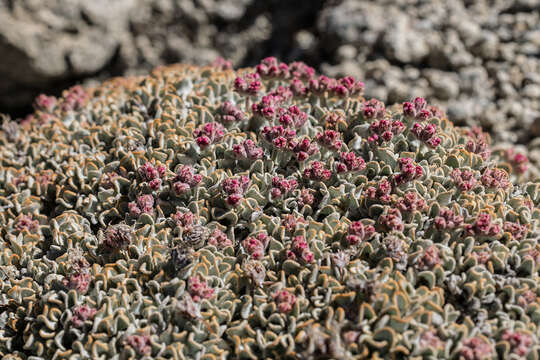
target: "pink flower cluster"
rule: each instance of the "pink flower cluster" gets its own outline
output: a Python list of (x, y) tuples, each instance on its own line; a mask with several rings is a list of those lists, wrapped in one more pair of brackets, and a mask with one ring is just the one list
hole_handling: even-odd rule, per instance
[(252, 109), (253, 113), (263, 117), (267, 119), (271, 119), (278, 113), (279, 109), (277, 107), (285, 100), (281, 96), (275, 93), (272, 93), (267, 95), (263, 96), (259, 102), (252, 105)]
[(302, 62), (294, 62), (290, 64), (289, 65), (289, 71), (293, 78), (297, 79), (301, 79), (308, 80), (314, 77), (315, 73), (315, 70), (311, 67)]
[(394, 208), (390, 208), (386, 214), (379, 217), (379, 223), (385, 228), (389, 231), (398, 231), (400, 232), (404, 230), (404, 226), (401, 213), (398, 209)]
[(318, 161), (313, 161), (310, 166), (305, 168), (303, 174), (306, 179), (317, 181), (325, 181), (329, 180), (332, 174), (331, 171), (325, 168), (323, 163)]
[(510, 184), (508, 177), (508, 174), (504, 170), (496, 168), (490, 169), (486, 168), (480, 179), (482, 183), (485, 187), (492, 188), (498, 188), (503, 189), (507, 188)]
[(424, 98), (420, 97), (416, 97), (413, 102), (403, 102), (403, 111), (404, 115), (410, 118), (414, 118), (421, 121), (424, 121), (430, 118), (432, 114), (427, 107), (427, 103)]
[(511, 149), (507, 150), (506, 155), (508, 159), (511, 163), (514, 168), (518, 173), (522, 173), (526, 172), (528, 168), (527, 164), (528, 162), (528, 158), (523, 154), (514, 152), (514, 149)]
[(414, 123), (413, 128), (412, 126), (411, 132), (420, 140), (426, 144), (429, 148), (435, 148), (441, 144), (441, 138), (435, 136), (437, 129), (435, 124), (427, 124), (423, 126), (419, 123)]
[(437, 334), (438, 333), (434, 330), (430, 330), (423, 332), (421, 336), (419, 341), (419, 345), (421, 349), (433, 348), (436, 349), (441, 348), (444, 344), (444, 343)]
[(226, 201), (229, 205), (234, 206), (238, 205), (249, 186), (250, 182), (249, 178), (246, 176), (242, 176), (238, 178), (228, 178), (223, 180), (221, 184), (223, 190), (227, 196)]
[(211, 234), (208, 240), (208, 244), (212, 245), (219, 249), (222, 249), (226, 247), (234, 245), (233, 244), (231, 240), (230, 240), (224, 232), (219, 229), (216, 228)]
[[(368, 142), (380, 144), (391, 141), (393, 137), (403, 132), (405, 128), (404, 124), (398, 120), (391, 121), (388, 119), (383, 119), (379, 120), (375, 120), (370, 124), (370, 129), (373, 134), (368, 137)], [(365, 109), (372, 109), (374, 108), (368, 107)]]
[(469, 224), (465, 225), (465, 229), (467, 234), (472, 235), (495, 236), (500, 235), (502, 230), (500, 225), (493, 223), (491, 217), (489, 213), (482, 212), (477, 216), (476, 220), (473, 224)]
[(396, 203), (396, 207), (401, 211), (406, 212), (413, 212), (417, 210), (422, 211), (426, 207), (425, 200), (414, 191), (409, 191), (403, 195), (403, 197), (398, 199)]
[(179, 209), (177, 212), (171, 215), (172, 220), (173, 220), (176, 225), (182, 227), (187, 230), (191, 228), (195, 224), (196, 216), (190, 211), (185, 212), (181, 212)]
[(484, 359), (492, 353), (491, 346), (478, 337), (474, 337), (463, 341), (462, 346), (459, 352), (461, 357), (465, 360), (479, 360)]
[(246, 75), (242, 78), (243, 77), (237, 77), (234, 82), (234, 88), (238, 93), (249, 96), (256, 95), (260, 91), (262, 87), (262, 83), (261, 83), (259, 74), (255, 73), (251, 73)]
[(437, 265), (440, 264), (441, 260), (439, 256), (439, 249), (434, 245), (432, 245), (427, 247), (422, 255), (417, 262), (417, 266), (422, 270), (426, 270), (431, 269)]
[(265, 126), (262, 131), (262, 136), (265, 141), (272, 144), (278, 148), (285, 148), (288, 144), (291, 141), (295, 138), (296, 134), (296, 130), (286, 128), (281, 125), (273, 126), (274, 127)]
[(37, 232), (39, 228), (39, 222), (38, 220), (34, 220), (32, 215), (26, 215), (22, 214), (16, 222), (14, 226), (16, 230), (20, 232), (25, 231), (29, 231), (27, 232), (33, 233)]
[(467, 143), (465, 147), (467, 151), (477, 154), (484, 160), (487, 160), (491, 154), (491, 151), (488, 144), (488, 138), (486, 134), (482, 131), (480, 127), (474, 126), (466, 133), (471, 139)]
[(527, 234), (528, 230), (528, 226), (517, 223), (506, 221), (503, 225), (503, 227), (504, 231), (510, 233), (515, 240), (520, 240)]
[(363, 109), (362, 111), (364, 118), (369, 119), (382, 119), (386, 113), (386, 111), (384, 103), (376, 99), (371, 99), (367, 101), (364, 101), (363, 105)]
[(287, 258), (292, 260), (296, 260), (300, 259), (306, 263), (310, 263), (314, 261), (314, 253), (310, 250), (309, 245), (306, 240), (304, 236), (298, 235), (293, 238), (291, 243), (290, 248), (287, 252)]
[(359, 171), (364, 170), (366, 166), (364, 159), (357, 155), (353, 152), (340, 152), (340, 161), (336, 163), (336, 169), (337, 173), (342, 173), (354, 171)]
[(199, 128), (193, 131), (193, 135), (195, 138), (197, 144), (202, 148), (204, 148), (212, 144), (219, 142), (223, 137), (225, 133), (225, 129), (224, 129), (223, 125), (217, 122), (211, 122), (203, 125)]
[(49, 113), (53, 111), (56, 106), (57, 102), (57, 99), (53, 96), (47, 96), (43, 94), (41, 94), (35, 99), (34, 104), (35, 110), (39, 110), (44, 111)]
[(139, 217), (143, 213), (148, 213), (148, 214), (152, 213), (154, 205), (154, 196), (147, 194), (146, 195), (142, 195), (138, 197), (136, 202), (130, 202), (128, 205), (129, 212), (132, 217)]
[(335, 112), (330, 112), (325, 115), (323, 119), (324, 119), (324, 127), (327, 129), (336, 129), (336, 125), (340, 122), (344, 122), (345, 118), (339, 113)]
[(198, 302), (203, 299), (207, 299), (211, 298), (214, 294), (214, 289), (208, 287), (206, 280), (202, 279), (198, 274), (189, 278), (188, 283), (188, 291), (192, 298), (194, 302)]
[(65, 112), (73, 110), (77, 110), (81, 108), (88, 99), (88, 95), (85, 91), (80, 85), (76, 85), (63, 93), (63, 100), (61, 104), (61, 109)]
[(311, 156), (315, 154), (319, 151), (319, 147), (315, 143), (311, 142), (308, 138), (304, 138), (297, 142), (293, 139), (289, 144), (289, 148), (292, 152), (296, 154), (297, 160), (301, 162), (307, 160)]
[(85, 271), (76, 271), (63, 280), (63, 284), (67, 287), (71, 289), (75, 289), (77, 292), (84, 293), (87, 291), (91, 281), (91, 276), (89, 272)]
[(304, 125), (308, 118), (307, 113), (301, 111), (295, 104), (287, 109), (281, 108), (278, 109), (279, 121), (280, 124), (286, 127), (298, 128)]
[(282, 176), (278, 177), (276, 176), (272, 178), (272, 188), (270, 192), (273, 199), (277, 198), (281, 198), (283, 196), (287, 195), (298, 187), (298, 183), (295, 179), (285, 180)]
[(383, 179), (378, 183), (376, 188), (372, 186), (366, 188), (366, 197), (373, 200), (377, 200), (383, 203), (387, 203), (391, 201), (391, 196), (390, 196), (392, 189), (392, 185), (387, 179)]
[(531, 304), (536, 303), (537, 299), (536, 293), (529, 289), (525, 291), (517, 298), (517, 304), (523, 308), (525, 308)]
[(256, 236), (247, 238), (242, 241), (242, 245), (244, 249), (253, 259), (258, 260), (263, 258), (265, 250), (270, 240), (269, 236), (263, 233), (261, 233)]
[(332, 130), (326, 130), (316, 135), (316, 141), (322, 146), (331, 150), (338, 151), (340, 150), (343, 144), (340, 138), (340, 133), (336, 131)]
[(434, 222), (436, 228), (440, 230), (449, 229), (453, 229), (459, 226), (463, 223), (463, 217), (459, 215), (454, 214), (453, 210), (446, 208), (442, 208), (439, 212), (438, 216), (435, 217)]
[(257, 74), (261, 76), (263, 79), (276, 78), (287, 79), (290, 75), (289, 66), (285, 63), (280, 62), (274, 57), (267, 57), (262, 60), (260, 64), (257, 65), (255, 69)]
[(299, 223), (307, 223), (307, 221), (301, 216), (297, 217), (293, 214), (289, 214), (282, 220), (281, 225), (283, 225), (288, 232), (294, 232), (296, 228)]
[(531, 336), (525, 333), (520, 332), (516, 331), (511, 331), (507, 329), (502, 335), (502, 339), (509, 342), (513, 353), (519, 356), (526, 356), (529, 352), (533, 344), (533, 340)]
[(400, 174), (395, 175), (394, 179), (397, 185), (400, 185), (405, 183), (422, 177), (423, 175), (423, 168), (419, 165), (414, 165), (412, 158), (399, 158), (398, 162), (400, 169)]
[(474, 172), (466, 169), (462, 170), (458, 169), (454, 169), (450, 174), (455, 184), (461, 191), (465, 192), (471, 190), (477, 186), (477, 181)]
[(155, 167), (149, 162), (147, 162), (139, 168), (138, 172), (141, 177), (143, 181), (148, 182), (151, 189), (156, 190), (160, 187), (162, 182), (161, 178), (165, 177), (166, 171), (166, 166), (162, 165)]
[(473, 256), (476, 260), (478, 264), (485, 264), (489, 261), (491, 257), (491, 253), (488, 251), (478, 251), (480, 252), (476, 252), (472, 253), (472, 258)]
[(217, 57), (211, 64), (211, 66), (221, 70), (227, 70), (232, 69), (232, 62), (225, 59), (222, 57)]
[(286, 290), (278, 290), (277, 292), (273, 294), (273, 298), (275, 302), (276, 302), (278, 306), (278, 310), (282, 313), (287, 313), (291, 311), (296, 302), (296, 296), (288, 291)]
[(229, 101), (225, 101), (221, 106), (219, 110), (219, 119), (227, 125), (240, 122), (244, 120), (245, 116), (243, 112), (236, 107)]
[(313, 190), (304, 188), (300, 190), (300, 196), (298, 200), (298, 204), (300, 208), (301, 208), (306, 205), (310, 205), (311, 206), (313, 205), (315, 201), (315, 197), (313, 194)]
[(353, 95), (362, 94), (364, 89), (364, 83), (356, 80), (352, 77), (347, 77), (339, 79), (330, 78), (326, 76), (322, 75), (317, 78), (312, 78), (309, 82), (308, 88), (310, 92), (316, 95), (321, 95), (325, 93), (325, 92), (342, 97)]
[(173, 185), (174, 191), (179, 195), (188, 191), (197, 186), (201, 181), (203, 177), (199, 174), (195, 174), (195, 171), (193, 167), (187, 165), (183, 165), (178, 168), (175, 176)]
[(139, 335), (136, 334), (132, 335), (126, 336), (126, 343), (135, 350), (136, 350), (139, 355), (147, 355), (152, 352), (151, 351), (150, 340), (150, 336), (147, 334)]
[(97, 311), (96, 309), (91, 308), (87, 305), (83, 305), (74, 308), (73, 313), (71, 320), (72, 325), (77, 328), (80, 328), (84, 326), (85, 321), (90, 320), (93, 318)]
[(254, 141), (250, 139), (246, 139), (243, 143), (233, 145), (233, 151), (235, 155), (238, 159), (242, 159), (253, 160), (261, 159), (264, 153), (263, 149), (261, 147), (257, 147)]
[(372, 237), (375, 233), (375, 228), (371, 225), (365, 225), (360, 221), (355, 221), (350, 224), (348, 230), (348, 235), (345, 237), (349, 245), (355, 246), (368, 239)]

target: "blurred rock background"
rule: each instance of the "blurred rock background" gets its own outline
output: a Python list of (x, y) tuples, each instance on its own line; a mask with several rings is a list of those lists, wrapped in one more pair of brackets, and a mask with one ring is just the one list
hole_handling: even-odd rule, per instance
[(540, 159), (540, 0), (339, 0), (335, 1), (313, 0), (298, 1), (278, 0), (0, 0), (0, 112), (21, 116), (30, 110), (32, 101), (38, 93), (57, 94), (65, 87), (92, 79), (100, 80), (112, 76), (147, 72), (157, 65), (176, 62), (209, 63), (220, 55), (232, 61), (235, 67), (253, 65), (264, 57), (274, 55), (285, 61), (302, 60), (329, 75), (354, 75), (366, 81), (366, 95), (391, 103), (404, 101), (421, 95), (447, 110), (450, 118), (459, 124), (481, 124), (498, 143), (518, 143), (527, 146), (533, 159)]

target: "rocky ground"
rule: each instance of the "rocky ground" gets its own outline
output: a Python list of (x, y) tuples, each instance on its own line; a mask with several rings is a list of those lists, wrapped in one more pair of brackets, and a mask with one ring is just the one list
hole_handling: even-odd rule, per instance
[(366, 95), (388, 102), (401, 102), (416, 96), (423, 96), (447, 109), (450, 118), (459, 124), (481, 124), (499, 144), (518, 143), (528, 148), (532, 163), (540, 164), (540, 0), (460, 0), (456, 1), (394, 0), (291, 1), (219, 0), (92, 0), (0, 0), (0, 112), (23, 115), (36, 95), (41, 92), (53, 94), (75, 82), (124, 74), (145, 72), (159, 64), (175, 62), (207, 63), (220, 56), (230, 59), (235, 66), (253, 65), (266, 56), (273, 55), (287, 61), (302, 60), (330, 75), (348, 74), (358, 76), (366, 82)]

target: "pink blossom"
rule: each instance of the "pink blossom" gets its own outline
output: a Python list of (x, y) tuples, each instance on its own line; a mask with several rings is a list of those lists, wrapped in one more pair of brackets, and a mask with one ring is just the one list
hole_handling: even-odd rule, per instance
[(252, 258), (257, 260), (262, 259), (265, 250), (270, 240), (270, 238), (266, 234), (262, 233), (254, 237), (248, 237), (242, 241), (242, 245), (244, 249)]
[(86, 305), (76, 307), (73, 311), (73, 315), (71, 319), (72, 325), (77, 328), (82, 328), (86, 320), (91, 320), (94, 316), (96, 314), (97, 310), (90, 307)]
[(216, 68), (220, 70), (227, 70), (232, 69), (232, 65), (231, 61), (229, 61), (220, 56), (219, 55), (211, 64), (211, 66)]
[(425, 249), (423, 254), (418, 260), (417, 265), (420, 269), (424, 270), (431, 269), (438, 264), (440, 264), (441, 260), (439, 256), (439, 250), (435, 245), (431, 245)]
[(276, 176), (272, 178), (272, 184), (273, 188), (271, 190), (273, 199), (274, 198), (280, 197), (288, 194), (297, 188), (298, 184), (296, 180), (297, 179), (293, 179), (287, 180), (280, 176)]
[(470, 170), (466, 170), (454, 169), (450, 174), (453, 179), (455, 184), (461, 191), (465, 192), (471, 190), (477, 186), (477, 181), (474, 173)]
[(282, 220), (281, 225), (283, 225), (287, 231), (292, 232), (296, 229), (297, 225), (301, 223), (307, 223), (307, 222), (302, 216), (296, 217), (291, 214), (289, 214)]
[(203, 148), (209, 145), (214, 144), (220, 141), (223, 137), (225, 133), (225, 129), (220, 123), (216, 122), (211, 122), (203, 125), (197, 129), (193, 130), (193, 135), (196, 139), (197, 144), (202, 148)]
[(241, 94), (250, 96), (255, 95), (260, 91), (262, 87), (262, 83), (260, 82), (260, 78), (259, 74), (255, 73), (251, 73), (243, 77), (237, 77), (234, 82), (234, 90)]
[(497, 224), (491, 223), (491, 217), (489, 213), (482, 212), (477, 216), (476, 221), (472, 224), (467, 224), (465, 227), (467, 234), (472, 235), (495, 236), (501, 235), (502, 231), (501, 226)]
[(336, 131), (332, 130), (325, 130), (325, 131), (316, 135), (316, 140), (320, 145), (325, 147), (329, 149), (337, 151), (341, 149), (342, 145), (342, 141), (340, 139), (340, 133)]
[(312, 189), (308, 189), (305, 188), (301, 189), (300, 197), (298, 200), (298, 204), (300, 208), (301, 208), (306, 205), (310, 205), (311, 206), (314, 204), (315, 200)]
[(413, 180), (419, 178), (423, 176), (423, 171), (422, 167), (418, 165), (414, 165), (412, 158), (400, 158), (398, 161), (400, 169), (400, 174), (395, 175), (394, 179), (397, 185), (400, 185)]
[(245, 120), (245, 116), (243, 112), (236, 107), (229, 101), (225, 101), (221, 106), (219, 110), (219, 119), (226, 124), (238, 123)]
[(353, 246), (357, 245), (366, 240), (372, 237), (375, 233), (375, 228), (371, 225), (365, 225), (360, 221), (356, 221), (349, 224), (348, 235), (345, 237), (348, 243)]
[(75, 272), (68, 277), (63, 280), (64, 285), (70, 289), (74, 289), (81, 293), (85, 293), (87, 291), (91, 281), (91, 275), (87, 272)]
[(332, 174), (329, 170), (325, 168), (323, 163), (318, 161), (313, 161), (310, 166), (304, 169), (304, 177), (311, 180), (320, 181), (325, 181), (329, 180)]
[(533, 340), (531, 336), (523, 332), (513, 331), (506, 329), (502, 335), (502, 339), (509, 342), (511, 347), (511, 352), (517, 355), (522, 357), (526, 356), (529, 352), (533, 344)]
[(308, 117), (306, 113), (302, 111), (295, 105), (288, 108), (289, 109), (280, 108), (278, 111), (280, 124), (286, 127), (291, 127), (298, 128), (305, 124)]
[(463, 341), (462, 346), (460, 350), (460, 356), (467, 360), (480, 360), (485, 358), (491, 354), (492, 350), (490, 345), (482, 340), (482, 339), (478, 337), (474, 337)]
[(315, 71), (312, 67), (307, 66), (305, 63), (301, 62), (294, 62), (290, 64), (289, 65), (289, 70), (293, 77), (299, 79), (309, 80), (314, 77)]
[(378, 183), (376, 188), (372, 186), (366, 187), (366, 197), (373, 200), (377, 200), (383, 203), (387, 203), (390, 202), (391, 198), (392, 185), (387, 179), (383, 179)]
[(218, 249), (222, 249), (226, 247), (234, 245), (233, 244), (231, 240), (230, 240), (224, 232), (216, 228), (211, 234), (208, 240), (208, 244), (212, 245), (218, 248)]
[(172, 220), (173, 220), (176, 225), (187, 229), (191, 228), (196, 222), (196, 215), (194, 214), (190, 211), (182, 212), (179, 209), (177, 212), (171, 215)]
[(189, 278), (188, 283), (188, 290), (194, 302), (198, 302), (204, 299), (210, 299), (214, 294), (214, 289), (208, 287), (206, 280), (205, 280), (198, 275), (196, 275)]
[(49, 113), (53, 111), (56, 106), (57, 102), (57, 99), (53, 96), (47, 96), (43, 94), (41, 94), (35, 99), (34, 103), (34, 107), (38, 110), (49, 112)]
[(61, 108), (64, 112), (76, 110), (80, 109), (84, 105), (88, 98), (88, 94), (85, 91), (80, 85), (77, 85), (63, 92), (63, 98), (61, 102)]
[(404, 212), (413, 212), (417, 210), (423, 210), (425, 207), (425, 200), (421, 197), (417, 193), (413, 191), (408, 191), (410, 192), (405, 193), (402, 198), (398, 199), (396, 205), (398, 209)]
[(528, 230), (528, 226), (517, 223), (507, 221), (503, 224), (503, 228), (505, 232), (509, 232), (515, 240), (520, 240), (527, 234)]
[(27, 232), (33, 233), (37, 232), (39, 229), (39, 222), (38, 220), (34, 220), (32, 215), (24, 215), (23, 213), (15, 223), (15, 229), (20, 232), (25, 231), (29, 231)]
[(287, 258), (294, 260), (301, 260), (306, 263), (310, 263), (314, 261), (314, 255), (311, 251), (309, 245), (304, 237), (300, 235), (296, 236), (292, 239), (289, 251), (287, 253)]
[(244, 159), (252, 160), (256, 160), (262, 158), (264, 152), (262, 148), (256, 146), (255, 141), (248, 139), (243, 142), (244, 143), (233, 145), (233, 151), (237, 158)]
[(393, 231), (393, 230), (401, 232), (404, 228), (404, 225), (402, 221), (402, 217), (401, 212), (397, 209), (391, 207), (386, 215), (381, 215), (379, 218), (379, 223), (389, 231)]
[(518, 305), (524, 308), (525, 308), (529, 305), (534, 303), (538, 300), (537, 299), (536, 293), (529, 289), (525, 291), (517, 298), (517, 301)]
[(285, 79), (290, 76), (289, 67), (286, 63), (281, 63), (274, 57), (268, 57), (263, 59), (260, 64), (256, 66), (256, 71), (261, 77), (266, 78), (278, 78)]
[(151, 352), (150, 337), (148, 334), (138, 335), (135, 334), (133, 335), (126, 336), (126, 343), (130, 346), (135, 350), (136, 350), (138, 354), (143, 355), (147, 355)]
[(340, 152), (340, 162), (338, 162), (336, 166), (336, 170), (338, 173), (354, 171), (359, 171), (364, 170), (366, 166), (364, 159), (358, 156), (353, 152)]
[(459, 226), (463, 223), (463, 217), (459, 215), (454, 214), (454, 212), (447, 208), (442, 208), (439, 213), (439, 214), (434, 220), (435, 226), (440, 230), (447, 229), (451, 229), (455, 228)]
[(489, 188), (499, 188), (503, 189), (508, 187), (510, 184), (506, 171), (497, 168), (491, 169), (486, 168), (484, 172), (481, 177), (481, 181), (483, 185)]
[(274, 301), (276, 302), (278, 306), (278, 310), (282, 313), (287, 313), (291, 311), (296, 302), (296, 299), (295, 295), (286, 290), (278, 290), (277, 292), (273, 294)]

